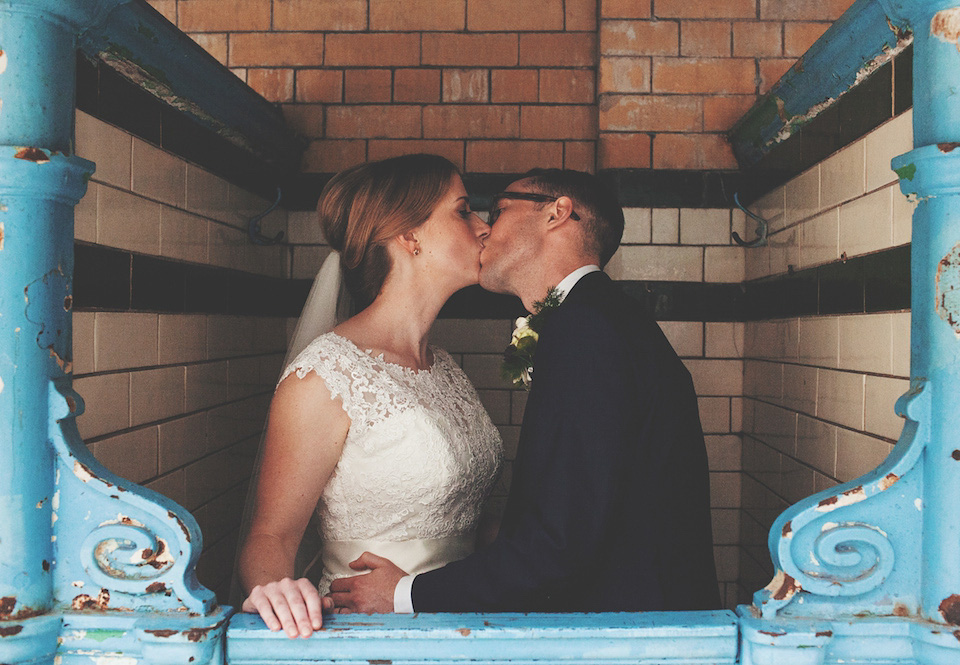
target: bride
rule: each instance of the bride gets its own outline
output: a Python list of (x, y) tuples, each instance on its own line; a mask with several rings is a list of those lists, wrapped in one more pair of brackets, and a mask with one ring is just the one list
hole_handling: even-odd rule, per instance
[[(324, 189), (318, 205), (319, 221), (340, 265), (346, 287), (360, 308), (359, 313), (311, 341), (284, 370), (272, 401), (249, 525), (239, 553), (239, 577), (245, 596), (241, 610), (259, 613), (269, 629), (307, 637), (322, 624), (321, 599), (333, 578), (356, 574), (349, 564), (366, 551), (390, 558), (411, 575), (436, 568), (471, 553), (481, 507), (496, 478), (502, 458), (502, 442), (471, 384), (449, 354), (428, 344), (427, 335), (441, 307), (454, 292), (478, 281), (480, 251), (489, 227), (471, 211), (460, 175), (453, 163), (433, 155), (410, 155), (357, 166), (337, 174)], [(313, 511), (320, 524), (322, 576), (318, 587), (294, 572), (295, 560)]]

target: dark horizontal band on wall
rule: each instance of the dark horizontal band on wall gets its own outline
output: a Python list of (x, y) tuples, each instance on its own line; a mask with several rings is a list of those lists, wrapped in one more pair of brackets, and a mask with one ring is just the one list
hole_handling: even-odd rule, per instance
[[(864, 313), (910, 309), (910, 245), (906, 245), (850, 259), (741, 284), (655, 281), (619, 281), (623, 290), (641, 302), (656, 320), (712, 322), (762, 320), (797, 316)], [(135, 311), (296, 317), (300, 312), (313, 280), (305, 279), (283, 279), (218, 267), (194, 264), (79, 242), (75, 244), (74, 301), (77, 310)], [(456, 292), (440, 312), (440, 318), (503, 319), (527, 315), (517, 297), (486, 292), (477, 285)]]
[(886, 121), (911, 109), (913, 84), (912, 75), (913, 49), (911, 45), (896, 55), (894, 59), (880, 67), (864, 81), (844, 94), (833, 104), (772, 149), (753, 166), (743, 171), (745, 185), (740, 196), (741, 202), (747, 205), (821, 161), (831, 154), (859, 139)]

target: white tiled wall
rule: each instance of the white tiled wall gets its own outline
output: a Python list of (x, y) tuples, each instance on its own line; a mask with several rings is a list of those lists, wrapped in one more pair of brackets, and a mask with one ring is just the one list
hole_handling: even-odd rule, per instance
[[(769, 582), (772, 570), (766, 546), (767, 531), (781, 510), (812, 493), (852, 479), (876, 467), (891, 451), (904, 421), (894, 413), (894, 401), (908, 388), (910, 313), (900, 312), (805, 317), (746, 323), (745, 330), (743, 424), (743, 483), (741, 525), (741, 600)], [(745, 268), (747, 279), (780, 274), (909, 243), (912, 206), (900, 193), (889, 159), (912, 149), (912, 111), (888, 122), (762, 198), (753, 210), (772, 222), (769, 247), (747, 250)]]
[[(74, 313), (74, 387), (85, 400), (85, 411), (78, 419), (79, 431), (95, 456), (111, 470), (166, 495), (194, 512), (203, 531), (205, 548), (199, 567), (201, 581), (221, 593), (229, 580), (246, 482), (286, 344), (288, 322), (282, 318), (137, 312), (81, 311)], [(266, 209), (270, 203), (210, 173), (84, 113), (77, 112), (76, 154), (95, 162), (97, 170), (76, 212), (76, 239), (134, 252), (279, 277), (290, 276), (290, 250), (287, 246), (259, 247), (247, 240), (246, 219)], [(272, 235), (287, 227), (287, 213), (276, 210), (263, 221), (264, 234)]]

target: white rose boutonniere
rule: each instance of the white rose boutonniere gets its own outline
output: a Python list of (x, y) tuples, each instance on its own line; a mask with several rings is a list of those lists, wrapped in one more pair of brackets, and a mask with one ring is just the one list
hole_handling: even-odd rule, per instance
[(548, 314), (559, 305), (562, 299), (556, 288), (551, 287), (543, 300), (534, 302), (534, 313), (526, 317), (520, 317), (516, 321), (510, 344), (505, 351), (501, 372), (503, 378), (510, 381), (516, 386), (522, 386), (529, 390), (533, 377), (533, 359), (539, 338), (539, 333)]

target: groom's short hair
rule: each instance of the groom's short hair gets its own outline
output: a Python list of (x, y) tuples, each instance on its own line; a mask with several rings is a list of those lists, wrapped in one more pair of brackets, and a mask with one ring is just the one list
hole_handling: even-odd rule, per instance
[(564, 169), (538, 169), (529, 170), (523, 177), (531, 187), (542, 193), (557, 197), (568, 196), (573, 200), (575, 210), (581, 218), (580, 223), (586, 251), (599, 256), (600, 267), (604, 267), (619, 247), (624, 228), (624, 215), (615, 192), (605, 183), (594, 175), (580, 171)]

